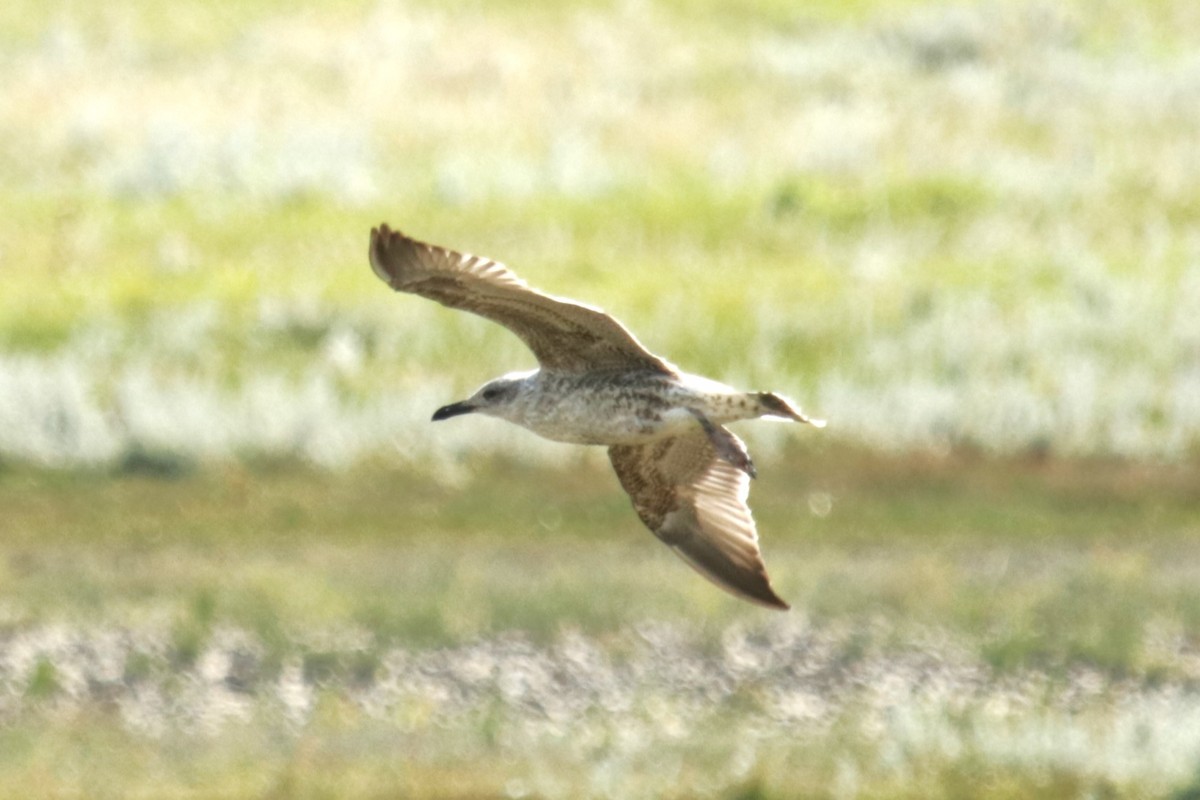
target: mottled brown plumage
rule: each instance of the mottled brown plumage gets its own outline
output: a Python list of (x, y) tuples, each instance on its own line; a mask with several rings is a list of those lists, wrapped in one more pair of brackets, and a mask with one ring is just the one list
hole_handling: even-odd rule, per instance
[(624, 490), (630, 495), (636, 512), (650, 530), (694, 568), (720, 586), (750, 601), (786, 610), (788, 606), (772, 589), (759, 548), (755, 524), (746, 501), (749, 487), (749, 474), (718, 457), (710, 440), (703, 432), (677, 436), (644, 445), (617, 445), (609, 448), (609, 458)]
[(369, 254), (373, 272), (395, 290), (418, 294), (447, 306), (476, 313), (508, 328), (533, 351), (541, 370), (490, 381), (468, 400), (438, 408), (434, 421), (476, 411), (506, 419), (556, 441), (608, 445), (611, 464), (641, 519), (654, 534), (708, 579), (737, 596), (772, 608), (789, 608), (772, 590), (759, 549), (755, 525), (746, 501), (754, 466), (743, 444), (723, 423), (771, 415), (821, 426), (782, 397), (768, 392), (744, 392), (683, 372), (646, 350), (623, 325), (599, 309), (537, 292), (498, 262), (418, 242), (383, 225), (371, 231)]
[(498, 323), (515, 333), (532, 351), (542, 369), (567, 372), (588, 372), (606, 369), (646, 369), (674, 374), (674, 367), (645, 349), (623, 325), (597, 308), (551, 296), (532, 289), (504, 265), (491, 260), (416, 241), (384, 225), (371, 231), (370, 260), (374, 273), (395, 290), (413, 293), (436, 301), (448, 307), (472, 312)]

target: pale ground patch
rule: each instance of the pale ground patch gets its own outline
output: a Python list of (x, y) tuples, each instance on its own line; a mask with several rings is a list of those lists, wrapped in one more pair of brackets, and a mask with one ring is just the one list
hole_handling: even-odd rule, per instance
[[(170, 666), (168, 634), (156, 629), (34, 627), (0, 636), (0, 714), (12, 721), (42, 718), (49, 725), (101, 705), (116, 708), (121, 725), (148, 744), (187, 733), (200, 753), (232, 731), (275, 730), (282, 721), (286, 737), (345, 735), (350, 728), (391, 730), (391, 736), (414, 742), (408, 758), (419, 762), (422, 737), (459, 736), (458, 752), (496, 752), (540, 797), (564, 796), (563, 780), (596, 794), (678, 789), (676, 770), (646, 772), (646, 765), (694, 762), (694, 744), (705, 741), (718, 759), (704, 768), (692, 763), (686, 781), (718, 779), (730, 786), (785, 758), (809, 758), (832, 736), (841, 742), (837, 771), (842, 796), (856, 797), (858, 785), (885, 780), (901, 785), (934, 764), (971, 763), (974, 769), (1002, 769), (1021, 774), (1068, 773), (1149, 792), (1187, 779), (1200, 749), (1200, 699), (1186, 681), (1143, 684), (1080, 667), (1057, 677), (1030, 670), (998, 677), (941, 633), (898, 649), (855, 648), (861, 632), (817, 626), (792, 618), (750, 630), (736, 625), (725, 630), (716, 651), (663, 622), (637, 625), (602, 643), (570, 631), (541, 646), (513, 633), (437, 650), (372, 650), (369, 669), (313, 668), (323, 663), (348, 664), (360, 650), (323, 650), (319, 661), (288, 655), (277, 669), (266, 665), (263, 645), (244, 630), (216, 628), (190, 669)], [(316, 714), (321, 697), (343, 697), (355, 711), (328, 732)], [(53, 662), (55, 686), (33, 698), (26, 694), (40, 661)], [(363, 631), (358, 646), (371, 650), (371, 635)]]

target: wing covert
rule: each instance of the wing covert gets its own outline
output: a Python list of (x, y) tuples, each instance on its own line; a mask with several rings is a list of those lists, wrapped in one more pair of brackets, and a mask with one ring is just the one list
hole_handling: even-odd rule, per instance
[(420, 242), (382, 225), (371, 230), (369, 253), (371, 267), (377, 276), (395, 290), (416, 294), (450, 307), (478, 314), (511, 330), (531, 349), (542, 368), (548, 371), (579, 372), (609, 369), (646, 369), (674, 375), (675, 367), (647, 350), (619, 321), (597, 308), (548, 295), (533, 289), (504, 265), (491, 260)]
[(733, 595), (773, 608), (790, 608), (772, 589), (759, 547), (755, 524), (746, 501), (750, 482), (746, 473), (718, 457), (706, 434), (700, 431), (641, 445), (617, 445), (609, 448), (609, 457), (622, 486), (630, 496), (638, 516), (654, 534), (701, 574)]

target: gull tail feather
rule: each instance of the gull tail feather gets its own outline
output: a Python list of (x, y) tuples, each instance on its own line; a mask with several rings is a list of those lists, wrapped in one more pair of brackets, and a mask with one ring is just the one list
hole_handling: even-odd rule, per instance
[(827, 424), (825, 420), (810, 417), (806, 415), (790, 401), (778, 394), (771, 392), (757, 392), (756, 396), (763, 415), (780, 417), (790, 419), (822, 429)]

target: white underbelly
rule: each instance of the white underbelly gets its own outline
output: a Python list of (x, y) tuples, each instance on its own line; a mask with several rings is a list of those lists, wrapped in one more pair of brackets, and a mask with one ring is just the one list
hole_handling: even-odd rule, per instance
[(655, 416), (630, 412), (599, 414), (555, 413), (526, 420), (526, 427), (544, 438), (567, 443), (606, 445), (642, 443), (693, 430), (699, 430), (699, 423), (695, 416), (683, 408), (673, 408)]

